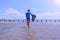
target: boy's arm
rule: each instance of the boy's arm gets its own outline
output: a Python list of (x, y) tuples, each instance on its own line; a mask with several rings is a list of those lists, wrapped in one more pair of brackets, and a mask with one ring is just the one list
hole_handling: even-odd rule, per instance
[(32, 13), (31, 15), (33, 15)]

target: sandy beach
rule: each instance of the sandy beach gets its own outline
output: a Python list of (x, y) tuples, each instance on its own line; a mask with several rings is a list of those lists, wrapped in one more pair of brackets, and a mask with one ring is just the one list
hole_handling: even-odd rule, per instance
[[(8, 25), (8, 23), (6, 24), (5, 22), (4, 24), (0, 23), (0, 27), (2, 27), (2, 28), (0, 28), (0, 40), (60, 40), (60, 23), (37, 23), (37, 22), (36, 23), (32, 22), (30, 23), (30, 28), (27, 28), (26, 23), (20, 23), (20, 24), (18, 23), (19, 24), (18, 26), (17, 24), (15, 25), (15, 24), (10, 24)], [(2, 25), (4, 26), (2, 27)], [(7, 25), (9, 26), (7, 27)], [(11, 25), (13, 25), (11, 26)], [(5, 24), (5, 25), (4, 24)], [(5, 26), (6, 25), (6, 26)], [(19, 25), (20, 25), (20, 26)]]

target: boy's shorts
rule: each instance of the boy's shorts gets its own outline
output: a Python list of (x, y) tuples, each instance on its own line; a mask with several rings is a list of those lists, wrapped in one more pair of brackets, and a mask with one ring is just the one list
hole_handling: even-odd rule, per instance
[(26, 18), (29, 19), (31, 18)]
[(27, 18), (27, 22), (30, 22), (30, 18)]

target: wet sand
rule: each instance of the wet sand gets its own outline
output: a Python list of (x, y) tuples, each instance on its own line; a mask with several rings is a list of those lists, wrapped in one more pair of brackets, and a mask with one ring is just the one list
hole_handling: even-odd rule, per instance
[(5, 28), (0, 30), (0, 40), (60, 40), (60, 23), (38, 23), (40, 24), (36, 23), (35, 24), (33, 23), (31, 24), (29, 25), (31, 25), (30, 28), (24, 27), (19, 26), (21, 27), (16, 26), (18, 27), (12, 27), (12, 26), (9, 28)]
[(20, 28), (17, 27), (13, 28), (9, 28), (5, 29), (1, 32), (0, 33), (0, 40), (36, 40), (36, 36), (34, 35), (35, 33), (32, 34), (32, 30), (29, 28)]

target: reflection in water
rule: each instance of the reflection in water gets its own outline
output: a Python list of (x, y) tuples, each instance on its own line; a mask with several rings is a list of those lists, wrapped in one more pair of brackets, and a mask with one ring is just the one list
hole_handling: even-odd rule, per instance
[(25, 33), (27, 33), (26, 38), (28, 40), (32, 40), (30, 32), (30, 28), (27, 28), (27, 32)]
[(28, 28), (26, 28), (26, 40), (36, 40), (36, 35), (33, 34), (34, 30), (32, 33), (32, 29)]

